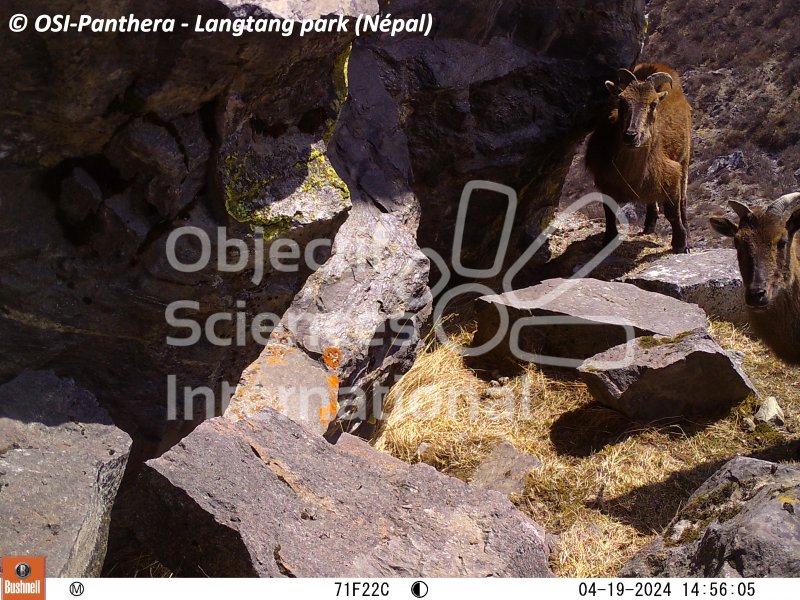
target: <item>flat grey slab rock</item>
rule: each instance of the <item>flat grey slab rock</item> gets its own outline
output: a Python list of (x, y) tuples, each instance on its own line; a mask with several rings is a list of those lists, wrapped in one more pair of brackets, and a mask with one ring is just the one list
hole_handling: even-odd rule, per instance
[(664, 534), (640, 551), (622, 570), (621, 576), (647, 577), (800, 577), (800, 466), (773, 463), (745, 457), (737, 457), (727, 463), (692, 495)]
[(131, 442), (127, 434), (116, 428), (90, 392), (77, 386), (72, 380), (60, 379), (51, 372), (27, 371), (0, 388), (0, 551), (0, 555), (45, 555), (48, 577), (91, 577), (99, 575), (105, 555), (111, 509), (127, 463)]
[(746, 323), (747, 317), (742, 279), (737, 260), (736, 250), (728, 249), (717, 249), (681, 255), (670, 255), (659, 260), (640, 273), (624, 277), (621, 281), (633, 284), (645, 290), (664, 294), (686, 302), (697, 304), (712, 316), (736, 323)]
[(507, 496), (524, 492), (527, 475), (532, 471), (542, 466), (540, 462), (536, 457), (518, 452), (509, 442), (501, 442), (479, 466), (472, 479), (471, 483), (479, 488), (497, 491)]
[(623, 413), (632, 419), (647, 421), (668, 418), (717, 414), (750, 396), (758, 394), (747, 376), (736, 361), (715, 342), (705, 330), (697, 330), (674, 337), (642, 337), (627, 345), (618, 346), (587, 360), (579, 369), (581, 377), (596, 400)]
[(687, 304), (670, 297), (642, 290), (634, 285), (586, 278), (573, 280), (552, 279), (535, 286), (498, 295), (485, 296), (478, 299), (476, 307), (479, 327), (475, 337), (475, 346), (486, 343), (496, 335), (500, 327), (500, 311), (508, 310), (509, 327), (503, 339), (491, 353), (510, 354), (519, 360), (577, 368), (585, 359), (627, 341), (628, 337), (660, 335), (674, 337), (688, 331), (706, 328), (707, 320), (704, 311), (695, 305)]
[(534, 577), (550, 576), (543, 530), (498, 493), (484, 491), (444, 475), (425, 464), (410, 465), (377, 451), (363, 441), (344, 434), (335, 447), (283, 415), (269, 409), (237, 423), (219, 417), (206, 422), (161, 458), (147, 462), (139, 484), (144, 494), (140, 508), (141, 536), (158, 558), (178, 575), (308, 577), (480, 577), (491, 576)]

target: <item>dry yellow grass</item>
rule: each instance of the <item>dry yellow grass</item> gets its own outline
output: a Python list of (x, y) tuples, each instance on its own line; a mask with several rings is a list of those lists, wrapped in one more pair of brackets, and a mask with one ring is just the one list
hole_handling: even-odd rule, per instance
[(787, 416), (787, 430), (779, 431), (763, 428), (748, 434), (742, 423), (757, 408), (749, 400), (716, 420), (643, 426), (594, 403), (584, 385), (561, 374), (546, 373), (532, 366), (500, 389), (478, 378), (466, 367), (454, 344), (468, 340), (468, 333), (446, 345), (430, 344), (407, 375), (395, 386), (388, 397), (390, 413), (375, 441), (376, 447), (409, 462), (424, 461), (453, 476), (469, 480), (478, 464), (499, 441), (508, 440), (520, 451), (539, 457), (543, 466), (529, 476), (524, 494), (512, 500), (559, 539), (550, 564), (558, 576), (587, 577), (614, 576), (623, 563), (667, 525), (688, 496), (726, 460), (740, 453), (780, 459), (790, 444), (798, 439), (800, 411), (800, 369), (790, 369), (776, 361), (762, 346), (728, 323), (712, 323), (712, 333), (723, 347), (744, 353), (744, 367), (762, 394), (778, 396)]

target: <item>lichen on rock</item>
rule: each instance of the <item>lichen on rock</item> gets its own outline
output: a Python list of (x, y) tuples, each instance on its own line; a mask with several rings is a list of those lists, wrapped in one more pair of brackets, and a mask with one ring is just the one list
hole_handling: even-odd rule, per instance
[(263, 239), (270, 241), (291, 234), (293, 230), (336, 219), (338, 214), (348, 211), (351, 205), (349, 189), (330, 163), (324, 151), (324, 141), (313, 142), (307, 134), (289, 134), (283, 138), (274, 140), (257, 139), (256, 144), (258, 151), (250, 151), (241, 156), (234, 152), (224, 158), (223, 178), (226, 210), (235, 220), (263, 230)]

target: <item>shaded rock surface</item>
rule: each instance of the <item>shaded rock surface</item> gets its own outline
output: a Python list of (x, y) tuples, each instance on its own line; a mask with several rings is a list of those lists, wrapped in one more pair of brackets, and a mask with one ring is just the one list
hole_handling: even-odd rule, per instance
[[(33, 30), (0, 39), (3, 56), (0, 121), (4, 134), (0, 157), (0, 218), (4, 224), (4, 258), (0, 267), (0, 353), (6, 358), (0, 366), (0, 381), (28, 368), (51, 368), (91, 389), (121, 427), (133, 435), (140, 453), (153, 456), (185, 435), (197, 421), (208, 417), (204, 401), (184, 408), (183, 397), (177, 399), (177, 420), (168, 420), (168, 375), (177, 375), (177, 389), (209, 387), (217, 398), (211, 414), (219, 414), (222, 383), (236, 384), (243, 368), (257, 356), (260, 347), (248, 337), (243, 345), (217, 345), (205, 338), (184, 348), (166, 344), (167, 336), (186, 337), (188, 329), (168, 324), (164, 312), (175, 300), (196, 302), (175, 315), (204, 325), (210, 315), (242, 313), (248, 323), (259, 313), (283, 314), (311, 271), (304, 257), (293, 272), (275, 270), (256, 248), (279, 235), (298, 243), (301, 253), (312, 238), (332, 238), (348, 215), (350, 194), (324, 152), (346, 95), (345, 54), (355, 34), (270, 35), (257, 33), (240, 35), (199, 33), (179, 27), (171, 34), (43, 34)], [(253, 16), (293, 18), (377, 13), (375, 1), (320, 2), (181, 0), (175, 2), (97, 3), (92, 9), (99, 15), (135, 14), (154, 18), (195, 16), (226, 18)], [(204, 269), (179, 271), (166, 258), (169, 233), (188, 225), (208, 235), (211, 261)], [(176, 243), (176, 257), (191, 265), (203, 256), (197, 236), (185, 235)], [(58, 0), (47, 6), (52, 13), (80, 14), (82, 2)], [(3, 4), (3, 15), (29, 12), (29, 3), (14, 0)], [(217, 322), (216, 333), (223, 338), (233, 337), (235, 319)], [(217, 228), (223, 226), (227, 237), (242, 240), (238, 248), (220, 243)], [(313, 254), (316, 262), (324, 263), (331, 250), (321, 247)], [(219, 256), (237, 268), (219, 269)]]
[(470, 483), (482, 489), (494, 490), (508, 496), (523, 493), (527, 476), (533, 470), (542, 467), (541, 463), (536, 457), (518, 452), (509, 442), (501, 442), (478, 467)]
[(671, 338), (663, 336), (640, 337), (629, 345), (621, 345), (588, 359), (579, 369), (581, 377), (596, 400), (623, 413), (633, 419), (647, 421), (668, 418), (717, 414), (751, 395), (757, 396), (757, 392), (737, 362), (714, 341), (705, 330), (698, 330)]
[(688, 255), (670, 255), (656, 262), (640, 272), (620, 279), (646, 290), (667, 295), (689, 303), (697, 304), (711, 316), (737, 323), (746, 323), (747, 317), (744, 299), (743, 285), (735, 250), (712, 250)]
[(129, 436), (115, 427), (92, 394), (76, 385), (72, 380), (58, 378), (51, 372), (26, 371), (0, 388), (0, 537), (0, 555), (43, 555), (47, 557), (47, 576), (52, 577), (93, 577), (99, 575), (105, 557), (111, 508), (124, 473), (131, 443)]
[(737, 457), (726, 464), (692, 495), (664, 534), (642, 550), (623, 568), (621, 575), (642, 577), (800, 577), (800, 470), (797, 466), (777, 464), (750, 458)]
[(501, 331), (500, 311), (508, 311), (509, 327), (493, 353), (501, 356), (510, 352), (518, 360), (577, 367), (586, 359), (626, 342), (629, 335), (633, 337), (660, 335), (674, 337), (686, 332), (705, 328), (707, 324), (705, 313), (700, 308), (657, 293), (645, 291), (629, 284), (585, 278), (572, 280), (550, 279), (535, 286), (498, 295), (483, 296), (477, 300), (478, 329), (474, 342), (476, 346), (488, 343)]
[(350, 576), (354, 577), (501, 576), (528, 577), (549, 576), (543, 531), (497, 493), (480, 491), (422, 464), (410, 465), (380, 453), (362, 441), (344, 434), (336, 446), (308, 433), (284, 415), (268, 410), (236, 423), (218, 418), (206, 422), (161, 458), (148, 461), (139, 484), (147, 493), (141, 508), (142, 537), (148, 539), (158, 558), (177, 574), (219, 576)]

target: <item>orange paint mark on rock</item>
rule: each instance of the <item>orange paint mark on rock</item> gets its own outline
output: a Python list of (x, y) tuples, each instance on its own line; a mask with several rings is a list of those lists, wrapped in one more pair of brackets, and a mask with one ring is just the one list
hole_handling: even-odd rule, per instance
[(338, 401), (334, 399), (327, 406), (323, 406), (319, 408), (319, 413), (320, 421), (323, 426), (326, 426), (332, 422), (335, 418), (338, 411)]
[(338, 368), (341, 363), (342, 359), (342, 354), (341, 350), (335, 347), (328, 347), (323, 350), (323, 358), (324, 362), (329, 368), (334, 369)]
[(336, 375), (328, 375), (327, 379), (329, 390), (330, 403), (326, 406), (320, 407), (319, 411), (321, 425), (326, 426), (335, 419), (339, 409), (338, 394), (340, 383), (339, 377)]

